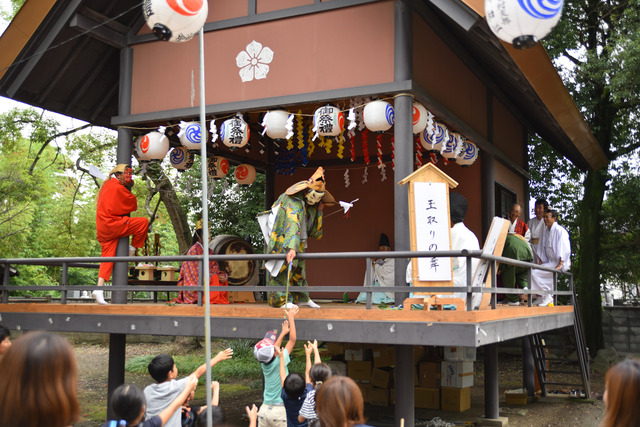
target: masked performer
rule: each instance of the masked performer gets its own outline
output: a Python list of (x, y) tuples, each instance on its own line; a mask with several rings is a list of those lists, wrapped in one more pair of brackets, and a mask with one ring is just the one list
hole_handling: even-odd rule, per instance
[[(180, 286), (199, 286), (199, 261), (184, 261), (181, 267), (177, 285)], [(227, 286), (227, 274), (219, 269), (218, 263), (214, 260), (209, 260), (209, 286)], [(187, 255), (204, 255), (204, 250), (202, 244), (202, 219), (196, 224), (196, 229), (193, 236), (192, 247), (188, 250)], [(194, 304), (198, 302), (198, 292), (194, 291), (181, 291), (178, 297), (172, 301), (179, 303)], [(220, 292), (210, 291), (210, 304), (228, 304), (228, 292)], [(213, 249), (209, 248), (209, 254), (214, 255)]]
[[(129, 255), (132, 256), (136, 248), (141, 248), (146, 240), (148, 228), (148, 219), (141, 217), (130, 217), (130, 213), (137, 210), (137, 198), (130, 192), (133, 185), (132, 169), (129, 165), (118, 164), (110, 173), (108, 178), (103, 184), (98, 194), (96, 218), (97, 238), (102, 248), (102, 257), (115, 257), (119, 238), (133, 236), (130, 248)], [(113, 262), (100, 263), (98, 286), (103, 286), (105, 282), (110, 280), (113, 268)], [(91, 293), (98, 304), (107, 304), (102, 290), (96, 290)]]
[[(319, 167), (309, 180), (296, 183), (287, 189), (277, 200), (273, 205), (272, 212), (275, 217), (267, 248), (267, 253), (274, 254), (286, 254), (286, 262), (267, 262), (268, 276), (268, 286), (287, 286), (287, 277), (289, 277), (289, 286), (307, 287), (305, 264), (304, 260), (295, 259), (296, 254), (305, 251), (307, 238), (321, 239), (323, 231), (323, 209), (325, 204), (334, 204), (335, 200), (325, 188), (325, 180), (323, 167)], [(287, 303), (300, 304), (307, 304), (314, 309), (320, 307), (309, 298), (308, 292), (290, 292), (289, 301), (285, 301), (286, 292), (269, 292), (269, 306), (280, 307)], [(288, 272), (288, 263), (292, 263), (292, 270)]]

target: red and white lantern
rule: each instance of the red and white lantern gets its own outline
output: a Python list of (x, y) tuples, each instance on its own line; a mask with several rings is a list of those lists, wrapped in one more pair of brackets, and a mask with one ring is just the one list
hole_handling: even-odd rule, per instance
[(428, 112), (426, 108), (420, 103), (414, 102), (413, 105), (413, 133), (418, 134), (422, 132), (426, 128), (428, 119)]
[(479, 149), (474, 143), (467, 140), (464, 143), (461, 151), (456, 161), (458, 165), (465, 166), (469, 166), (473, 164), (477, 159), (479, 155)]
[[(202, 136), (200, 122), (190, 122), (188, 123), (181, 123), (181, 129), (178, 135), (179, 140), (183, 146), (190, 150), (195, 150), (199, 151), (201, 146), (201, 138)], [(205, 142), (207, 138), (206, 129), (205, 130)]]
[(366, 104), (363, 111), (363, 120), (367, 129), (374, 132), (383, 132), (391, 128), (394, 123), (394, 110), (391, 104), (385, 101), (377, 100)]
[(239, 117), (234, 117), (223, 122), (221, 126), (220, 133), (221, 138), (224, 145), (233, 149), (241, 148), (245, 146), (249, 140), (250, 132), (249, 128), (246, 122)]
[(138, 155), (138, 160), (142, 161), (161, 160), (165, 157), (170, 147), (169, 139), (162, 133), (155, 131), (153, 131), (139, 138), (136, 144), (136, 151)]
[(229, 163), (227, 159), (223, 157), (219, 156), (215, 156), (208, 159), (207, 166), (208, 176), (215, 178), (224, 178), (228, 174), (229, 170)]
[(429, 133), (429, 129), (427, 127), (420, 135), (420, 141), (422, 146), (427, 150), (436, 152), (441, 153), (445, 145), (449, 138), (448, 130), (444, 124), (436, 122), (434, 125), (434, 129), (432, 133)]
[(191, 39), (198, 33), (205, 23), (208, 15), (208, 0), (144, 0), (143, 5), (143, 14), (148, 25), (152, 30), (155, 36), (163, 41), (178, 42), (183, 42)]
[(267, 112), (263, 120), (263, 125), (266, 133), (270, 138), (275, 139), (286, 139), (287, 135), (289, 131), (286, 126), (290, 115), (287, 111), (281, 110), (273, 110)]
[(338, 107), (330, 105), (326, 105), (317, 109), (314, 114), (314, 129), (317, 133), (317, 135), (321, 136), (334, 137), (339, 135), (344, 128), (344, 114)]
[(189, 169), (193, 165), (194, 159), (194, 155), (187, 148), (183, 147), (174, 147), (171, 151), (169, 155), (170, 162), (173, 167), (182, 172)]
[(234, 174), (236, 181), (240, 184), (245, 185), (249, 185), (253, 183), (256, 177), (256, 172), (255, 168), (251, 165), (247, 164), (240, 164), (235, 168)]

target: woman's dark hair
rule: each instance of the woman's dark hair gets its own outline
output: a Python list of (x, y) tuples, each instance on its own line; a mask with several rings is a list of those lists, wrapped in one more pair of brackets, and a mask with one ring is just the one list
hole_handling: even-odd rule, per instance
[(192, 245), (200, 241), (202, 241), (202, 229), (196, 229), (193, 235), (192, 240)]
[(638, 402), (640, 398), (640, 360), (632, 358), (628, 358), (610, 367), (605, 377), (605, 406), (606, 412), (603, 420), (600, 425), (603, 427), (636, 426), (640, 424), (640, 406)]
[[(222, 426), (226, 425), (226, 418), (223, 411), (222, 407), (218, 406), (212, 406), (212, 426)], [(207, 418), (207, 408), (205, 407), (203, 411), (198, 415), (196, 420), (195, 427), (206, 427), (207, 423), (206, 416)]]
[(47, 332), (30, 332), (16, 339), (2, 359), (2, 375), (0, 375), (0, 426), (39, 426), (62, 427), (75, 424), (80, 416), (80, 408), (77, 396), (78, 384), (77, 362), (73, 349), (67, 340), (61, 336)]
[(322, 427), (348, 427), (358, 424), (364, 424), (365, 420), (363, 413), (364, 411), (364, 404), (361, 390), (355, 382), (349, 377), (334, 375), (326, 381), (323, 385), (316, 393), (315, 399), (316, 403), (316, 411)]
[(312, 382), (315, 386), (316, 392), (319, 387), (331, 377), (332, 372), (330, 367), (324, 363), (317, 363), (311, 366), (309, 374), (310, 378)]
[(0, 325), (0, 341), (3, 341), (6, 337), (10, 336), (10, 330), (4, 326), (2, 325)]
[(124, 383), (115, 389), (111, 397), (111, 406), (114, 413), (118, 419), (125, 420), (128, 424), (138, 419), (143, 409), (146, 405), (146, 401), (143, 390), (139, 387), (133, 384), (128, 384)]

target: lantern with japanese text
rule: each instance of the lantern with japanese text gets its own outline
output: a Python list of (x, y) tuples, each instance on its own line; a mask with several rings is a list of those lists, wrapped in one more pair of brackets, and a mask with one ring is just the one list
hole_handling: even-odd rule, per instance
[(338, 136), (342, 131), (344, 127), (344, 115), (338, 107), (330, 105), (326, 105), (317, 109), (314, 114), (314, 128), (319, 136), (327, 136), (331, 137)]
[(190, 168), (193, 164), (194, 160), (194, 155), (187, 148), (183, 147), (175, 147), (170, 151), (169, 157), (171, 165), (179, 171), (183, 172)]
[(533, 46), (550, 32), (560, 19), (563, 5), (563, 0), (485, 0), (485, 13), (488, 25), (494, 34), (502, 40), (512, 44), (519, 49), (525, 49)]
[(444, 149), (444, 145), (445, 145), (449, 138), (449, 134), (448, 130), (444, 124), (435, 121), (434, 125), (434, 129), (432, 133), (429, 133), (429, 129), (427, 128), (422, 132), (420, 134), (420, 141), (422, 146), (427, 150), (436, 152), (440, 153)]
[(142, 161), (157, 160), (162, 160), (166, 155), (170, 147), (169, 139), (162, 133), (155, 131), (153, 131), (139, 138), (136, 144), (136, 151), (138, 155), (138, 160)]
[(464, 141), (464, 138), (458, 133), (454, 132), (450, 132), (449, 137), (445, 145), (441, 154), (445, 158), (451, 160), (455, 160), (460, 152)]
[(415, 102), (413, 104), (413, 133), (418, 134), (422, 132), (426, 128), (428, 120), (428, 112), (426, 108), (419, 103)]
[(143, 0), (143, 14), (148, 25), (152, 30), (155, 36), (162, 41), (179, 42), (183, 42), (191, 39), (198, 33), (205, 23), (208, 15), (208, 0)]
[(244, 147), (248, 142), (250, 134), (249, 128), (246, 122), (239, 117), (234, 117), (223, 122), (220, 131), (221, 138), (224, 145), (233, 149)]
[(391, 128), (394, 123), (394, 110), (391, 104), (385, 101), (377, 100), (366, 104), (363, 111), (363, 121), (368, 130), (375, 132), (383, 132)]
[[(201, 127), (199, 122), (191, 122), (187, 123), (180, 123), (181, 131), (177, 134), (180, 141), (183, 146), (190, 150), (200, 150), (201, 144)], [(206, 130), (205, 130), (205, 141), (207, 137)]]
[(223, 157), (219, 156), (215, 156), (208, 159), (207, 166), (208, 176), (215, 178), (224, 178), (228, 174), (229, 170), (229, 163), (227, 159)]
[(477, 159), (479, 154), (479, 149), (474, 143), (467, 140), (464, 143), (457, 159), (456, 160), (457, 164), (464, 166), (469, 166), (474, 163)]
[(235, 169), (234, 175), (236, 180), (239, 184), (248, 185), (254, 182), (256, 176), (256, 172), (255, 168), (251, 165), (247, 164), (239, 164)]
[(287, 124), (290, 115), (287, 111), (281, 110), (271, 110), (266, 113), (263, 120), (263, 125), (266, 133), (270, 138), (275, 139), (286, 139), (288, 133)]

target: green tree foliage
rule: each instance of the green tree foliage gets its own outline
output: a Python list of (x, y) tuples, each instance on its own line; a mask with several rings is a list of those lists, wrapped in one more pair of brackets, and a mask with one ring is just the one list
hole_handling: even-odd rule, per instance
[[(618, 163), (614, 160), (634, 156), (637, 160), (640, 96), (640, 75), (637, 71), (640, 57), (640, 5), (638, 0), (615, 1), (585, 0), (569, 0), (564, 3), (563, 17), (550, 36), (543, 40), (546, 48), (558, 67), (566, 85), (589, 125), (597, 141), (610, 160), (607, 166), (596, 171), (592, 170), (582, 174), (583, 195), (579, 199), (570, 191), (562, 195), (576, 204), (577, 242), (576, 248), (579, 252), (579, 261), (575, 270), (581, 308), (587, 338), (587, 345), (594, 351), (603, 347), (600, 288), (603, 277), (602, 262), (606, 260), (603, 256), (602, 246), (608, 225), (603, 218), (603, 204), (612, 176), (621, 177), (615, 173)], [(548, 183), (559, 170), (566, 170), (566, 165), (546, 177)], [(532, 170), (536, 169), (540, 157), (536, 156), (532, 163)]]
[[(263, 253), (263, 238), (255, 215), (265, 210), (265, 179), (263, 174), (257, 172), (255, 181), (250, 185), (239, 185), (234, 178), (234, 167), (232, 166), (226, 177), (221, 179), (208, 178), (208, 200), (210, 231), (210, 237), (221, 235), (233, 235), (244, 239), (249, 234), (255, 253)], [(195, 224), (201, 217), (202, 213), (200, 167), (200, 158), (197, 157), (191, 169), (179, 174), (176, 183), (176, 188), (181, 197), (185, 211), (188, 212), (190, 223)], [(185, 197), (188, 193), (192, 196)]]

